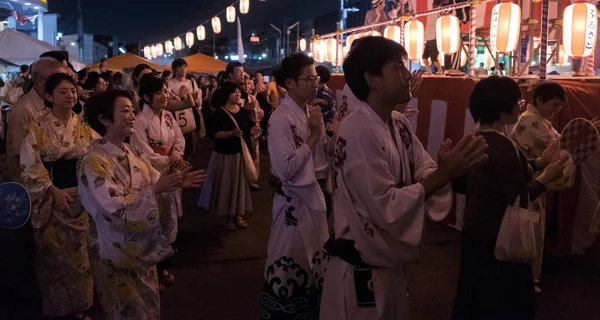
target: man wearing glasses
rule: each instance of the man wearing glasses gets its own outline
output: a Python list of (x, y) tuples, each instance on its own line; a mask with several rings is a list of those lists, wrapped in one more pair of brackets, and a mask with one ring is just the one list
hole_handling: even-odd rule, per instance
[[(288, 92), (270, 118), (268, 132), (268, 146), (270, 155), (272, 175), (271, 182), (277, 189), (274, 199), (272, 228), (267, 251), (268, 256), (265, 271), (265, 280), (261, 298), (263, 319), (282, 319), (318, 318), (324, 270), (327, 260), (322, 248), (328, 237), (325, 199), (318, 181), (328, 179), (328, 166), (324, 148), (325, 138), (325, 130), (320, 107), (307, 104), (315, 99), (319, 86), (319, 77), (316, 71), (313, 59), (302, 53), (296, 53), (284, 59), (275, 77), (278, 85)], [(303, 303), (292, 308), (285, 306), (295, 305), (299, 300)]]

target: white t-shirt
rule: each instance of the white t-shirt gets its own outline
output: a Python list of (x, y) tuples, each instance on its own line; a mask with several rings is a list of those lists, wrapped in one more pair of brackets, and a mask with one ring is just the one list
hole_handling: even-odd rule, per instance
[(186, 81), (182, 82), (174, 78), (170, 79), (167, 83), (168, 88), (175, 94), (179, 96), (181, 94), (179, 94), (181, 87), (185, 86), (188, 90), (190, 93), (194, 93), (199, 92), (200, 96), (201, 95), (201, 91), (199, 89), (197, 85), (193, 84), (191, 80), (186, 79)]

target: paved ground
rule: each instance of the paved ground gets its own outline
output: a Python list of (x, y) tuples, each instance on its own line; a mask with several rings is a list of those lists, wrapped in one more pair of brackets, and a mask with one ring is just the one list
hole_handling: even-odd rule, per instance
[[(168, 320), (192, 319), (196, 320), (236, 320), (257, 319), (259, 312), (259, 299), (266, 246), (270, 232), (272, 192), (267, 183), (268, 171), (268, 158), (263, 157), (261, 191), (253, 193), (254, 213), (247, 217), (250, 224), (248, 229), (229, 233), (220, 227), (221, 223), (215, 216), (199, 210), (196, 206), (199, 190), (192, 190), (184, 193), (185, 213), (178, 238), (179, 252), (173, 259), (170, 269), (177, 277), (177, 283), (162, 293), (162, 318)], [(439, 224), (427, 223), (425, 233), (425, 241), (420, 262), (410, 269), (409, 286), (411, 293), (411, 320), (441, 320), (450, 319), (460, 259), (459, 232)], [(600, 245), (597, 245), (587, 257), (566, 262), (547, 264), (543, 281), (544, 294), (538, 301), (538, 320), (600, 320)], [(25, 294), (15, 299), (15, 292), (3, 285), (15, 278), (4, 270), (11, 258), (3, 254), (7, 245), (14, 245), (8, 233), (0, 231), (0, 279), (0, 319), (38, 319), (39, 308)], [(194, 161), (196, 165), (203, 167), (207, 165), (210, 152), (210, 142), (202, 146), (200, 157)]]

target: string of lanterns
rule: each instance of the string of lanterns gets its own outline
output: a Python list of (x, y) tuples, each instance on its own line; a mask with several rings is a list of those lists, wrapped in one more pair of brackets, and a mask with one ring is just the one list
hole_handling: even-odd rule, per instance
[[(556, 63), (561, 66), (565, 65), (569, 57), (580, 58), (587, 57), (593, 54), (597, 36), (597, 29), (598, 19), (596, 5), (579, 0), (564, 9), (562, 30), (563, 42), (556, 50), (557, 56)], [(517, 50), (520, 38), (522, 14), (520, 6), (507, 0), (504, 0), (493, 7), (490, 28), (490, 40), (491, 50), (485, 49), (485, 64), (492, 67), (494, 63), (493, 57), (496, 53), (507, 54)], [(352, 33), (346, 39), (343, 50), (338, 49), (336, 38), (322, 39), (315, 37), (311, 44), (311, 51), (316, 62), (330, 62), (335, 65), (343, 58), (339, 56), (348, 51), (354, 41), (365, 36), (383, 36), (391, 40), (401, 43), (401, 27), (394, 24), (385, 28), (383, 35), (376, 31)], [(446, 55), (456, 54), (461, 48), (461, 29), (459, 19), (452, 15), (446, 14), (438, 18), (436, 22), (436, 42), (439, 52)], [(408, 54), (408, 58), (413, 61), (420, 61), (424, 51), (424, 25), (413, 16), (404, 26), (404, 46)], [(340, 58), (335, 60), (336, 54)], [(401, 19), (400, 24), (405, 23)]]
[(153, 59), (163, 55), (164, 53), (169, 54), (173, 53), (173, 50), (182, 50), (184, 47), (183, 41), (185, 38), (185, 46), (189, 47), (193, 46), (196, 40), (201, 41), (206, 40), (206, 29), (204, 25), (210, 22), (214, 34), (220, 34), (222, 30), (221, 21), (219, 17), (220, 14), (225, 13), (227, 23), (235, 23), (237, 13), (235, 5), (239, 4), (239, 14), (246, 14), (249, 12), (250, 4), (250, 0), (237, 0), (229, 6), (209, 19), (198, 25), (195, 29), (195, 35), (193, 29), (186, 32), (184, 37), (179, 36), (153, 45), (148, 45), (143, 48), (144, 57)]

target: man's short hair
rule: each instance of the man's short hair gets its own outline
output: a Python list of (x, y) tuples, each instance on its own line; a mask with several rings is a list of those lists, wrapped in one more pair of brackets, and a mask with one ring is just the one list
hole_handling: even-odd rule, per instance
[(501, 114), (511, 114), (521, 98), (521, 92), (519, 87), (515, 81), (508, 77), (496, 76), (494, 75), (479, 81), (475, 86), (470, 96), (469, 107), (473, 119), (477, 123), (488, 125), (501, 119)]
[(188, 65), (185, 59), (179, 58), (177, 59), (176, 59), (172, 62), (172, 66), (171, 67), (173, 72), (175, 72), (176, 69), (180, 67), (187, 66), (189, 66)]
[(553, 82), (541, 82), (534, 87), (533, 94), (533, 105), (537, 104), (538, 97), (540, 98), (542, 104), (547, 102), (552, 99), (556, 98), (563, 102), (567, 101), (566, 100), (566, 92), (564, 88), (559, 83)]
[(314, 65), (314, 61), (312, 58), (301, 52), (297, 52), (285, 58), (277, 69), (275, 75), (276, 83), (282, 87), (287, 90), (286, 79), (292, 79), (296, 80), (301, 74), (303, 68), (307, 66)]
[(32, 77), (34, 80), (38, 78), (41, 70), (46, 68), (53, 69), (64, 68), (64, 67), (60, 61), (54, 58), (50, 57), (43, 57), (34, 62), (31, 69), (32, 71)]
[(21, 73), (25, 73), (29, 71), (29, 66), (27, 65), (21, 65), (20, 67), (20, 71)]
[(354, 41), (349, 53), (343, 64), (343, 68), (347, 84), (356, 97), (361, 101), (365, 101), (368, 97), (370, 93), (370, 89), (365, 77), (366, 73), (377, 75), (382, 75), (382, 70), (385, 65), (399, 60), (403, 61), (407, 59), (407, 53), (404, 47), (394, 41), (381, 37), (365, 37)]
[(239, 67), (243, 67), (243, 64), (239, 62), (230, 62), (226, 67), (226, 73), (228, 77), (230, 73), (231, 74), (234, 73), (235, 69), (235, 68)]

